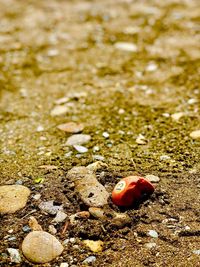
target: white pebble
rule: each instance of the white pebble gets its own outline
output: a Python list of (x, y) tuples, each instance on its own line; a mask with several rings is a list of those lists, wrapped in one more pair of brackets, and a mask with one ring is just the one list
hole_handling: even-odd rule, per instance
[(104, 138), (109, 138), (109, 133), (107, 132), (103, 132), (102, 135)]
[(148, 233), (149, 236), (154, 238), (158, 238), (158, 233), (154, 230), (149, 230)]
[(54, 117), (55, 116), (60, 116), (66, 114), (68, 111), (68, 107), (61, 105), (57, 105), (59, 106), (56, 106), (52, 109), (50, 114)]
[(137, 52), (137, 50), (138, 50), (136, 45), (132, 43), (124, 42), (116, 42), (118, 43), (114, 43), (116, 44), (114, 45), (116, 49), (129, 52)]
[(16, 263), (20, 263), (21, 262), (21, 258), (19, 252), (19, 250), (17, 249), (12, 248), (8, 248), (7, 251), (9, 252), (10, 256), (11, 262)]
[(200, 130), (195, 130), (197, 131), (194, 131), (190, 133), (190, 137), (192, 137), (194, 139), (199, 139), (200, 137)]
[(80, 153), (84, 153), (88, 152), (88, 149), (86, 147), (79, 145), (75, 145), (73, 146), (76, 150), (77, 151)]
[(44, 127), (40, 125), (39, 125), (36, 130), (37, 132), (41, 132), (44, 131)]

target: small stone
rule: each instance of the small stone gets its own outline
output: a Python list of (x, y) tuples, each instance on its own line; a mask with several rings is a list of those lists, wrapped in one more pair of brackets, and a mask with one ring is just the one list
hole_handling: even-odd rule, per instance
[(29, 222), (27, 223), (29, 223), (29, 227), (34, 231), (42, 231), (43, 230), (40, 224), (39, 224), (34, 216), (32, 216), (29, 218)]
[(39, 208), (43, 211), (48, 213), (52, 215), (56, 215), (58, 211), (62, 211), (63, 209), (62, 205), (58, 206), (53, 204), (55, 202), (52, 200), (48, 201), (45, 201), (44, 203), (44, 201), (39, 204)]
[(23, 232), (27, 233), (31, 231), (31, 228), (27, 225), (26, 225), (22, 227)]
[(93, 163), (88, 165), (86, 168), (93, 172), (94, 172), (104, 169), (108, 168), (108, 165), (105, 163), (101, 161), (97, 161)]
[(64, 262), (60, 264), (60, 267), (69, 267), (69, 264), (65, 262)]
[(61, 105), (59, 105), (55, 107), (51, 110), (51, 113), (50, 113), (52, 117), (56, 116), (60, 116), (66, 114), (68, 111), (68, 107)]
[(90, 240), (84, 240), (83, 243), (88, 247), (89, 247), (92, 252), (101, 252), (103, 249), (103, 242), (100, 240), (96, 241)]
[(101, 150), (100, 149), (99, 146), (94, 146), (93, 148), (93, 152), (97, 152)]
[(165, 160), (169, 160), (170, 158), (170, 156), (166, 155), (162, 155), (159, 157), (161, 158), (159, 159), (164, 161)]
[(103, 131), (102, 136), (107, 139), (108, 137), (109, 139), (109, 133), (108, 132), (104, 132)]
[(200, 250), (193, 250), (193, 253), (197, 255), (200, 255)]
[(95, 260), (96, 262), (96, 257), (94, 256), (90, 256), (88, 257), (81, 263), (85, 264), (89, 264), (94, 262)]
[(153, 243), (149, 242), (151, 243), (146, 243), (145, 246), (146, 248), (151, 249), (155, 247), (156, 247), (156, 243), (151, 242)]
[(63, 213), (65, 212), (59, 211), (58, 211), (56, 216), (52, 221), (52, 223), (58, 223), (62, 222), (67, 218), (67, 214)]
[(75, 187), (75, 191), (79, 193), (80, 197), (84, 203), (88, 206), (99, 207), (106, 205), (109, 197), (109, 193), (106, 190), (103, 185), (99, 183), (94, 173), (86, 168), (87, 167), (73, 167), (68, 173), (68, 178), (74, 183)]
[(53, 225), (49, 225), (48, 229), (50, 233), (54, 235), (55, 233), (56, 235), (57, 231), (56, 229)]
[(12, 237), (8, 237), (8, 241), (12, 241), (16, 240), (16, 237), (14, 236), (10, 236)]
[(146, 68), (146, 71), (151, 72), (156, 71), (158, 67), (155, 63), (149, 63)]
[(60, 98), (54, 101), (54, 102), (56, 105), (60, 105), (64, 104), (70, 100), (70, 98), (68, 97), (64, 97)]
[(74, 145), (73, 147), (75, 148), (77, 152), (81, 153), (85, 153), (89, 151), (88, 150), (86, 147), (79, 145)]
[(71, 225), (75, 225), (77, 223), (77, 219), (81, 219), (80, 218), (84, 219), (88, 219), (90, 217), (90, 213), (87, 211), (80, 211), (82, 212), (78, 212), (70, 216), (69, 217), (70, 223)]
[(83, 131), (84, 127), (83, 124), (79, 124), (74, 122), (69, 122), (67, 123), (58, 125), (57, 128), (62, 131), (69, 133), (78, 133), (82, 131)]
[(104, 157), (100, 155), (94, 155), (92, 156), (93, 160), (103, 161), (104, 159)]
[(69, 152), (65, 153), (64, 157), (65, 155), (65, 158), (68, 158), (72, 156), (73, 152), (71, 151), (70, 150)]
[(51, 261), (61, 254), (62, 253), (64, 248), (58, 240), (52, 235), (46, 232), (42, 231), (33, 231), (27, 235), (23, 241), (22, 246), (22, 251), (24, 255), (30, 262), (37, 263), (46, 263)]
[(119, 109), (118, 112), (119, 115), (121, 115), (125, 113), (125, 110), (123, 109)]
[(56, 49), (50, 49), (47, 53), (49, 57), (54, 57), (58, 55), (59, 55), (59, 51)]
[(19, 250), (17, 249), (12, 248), (8, 248), (7, 250), (10, 255), (10, 258), (11, 262), (16, 263), (21, 263), (21, 258), (19, 252)]
[(27, 187), (20, 185), (7, 185), (5, 186), (0, 186), (0, 213), (4, 214), (5, 213), (13, 213), (25, 207), (26, 204), (29, 196), (30, 195), (30, 191)]
[(79, 145), (85, 144), (89, 142), (91, 138), (91, 136), (90, 135), (82, 134), (78, 134), (70, 136), (67, 140), (66, 145), (70, 146)]
[(116, 44), (114, 45), (116, 49), (129, 52), (137, 52), (137, 50), (138, 50), (136, 45), (132, 43), (124, 42), (116, 42), (118, 43), (114, 43)]
[(36, 130), (37, 132), (41, 132), (44, 131), (44, 127), (40, 125), (41, 126), (38, 126)]
[(113, 214), (114, 216), (112, 220), (112, 224), (119, 227), (120, 228), (125, 227), (123, 226), (130, 224), (131, 222), (131, 218), (127, 215), (129, 214), (121, 213), (114, 212)]
[(40, 169), (51, 170), (49, 171), (53, 170), (57, 170), (59, 168), (57, 166), (53, 165), (43, 165), (39, 166)]
[(107, 218), (103, 209), (101, 208), (94, 207), (90, 207), (89, 210), (90, 214), (95, 218), (103, 220)]
[(180, 117), (182, 117), (186, 114), (183, 112), (177, 112), (179, 113), (175, 113), (171, 115), (172, 120), (173, 120), (177, 122), (182, 118)]
[(158, 238), (158, 233), (154, 230), (149, 230), (148, 233), (149, 236), (154, 238)]
[(35, 194), (33, 197), (33, 199), (37, 200), (36, 201), (40, 199), (41, 198), (41, 194)]
[(190, 133), (190, 137), (192, 137), (194, 139), (199, 139), (200, 137), (200, 130), (195, 130), (197, 131), (194, 131)]
[(136, 143), (140, 145), (143, 145), (147, 143), (145, 139), (145, 138), (146, 137), (141, 134), (140, 133), (136, 139)]
[(9, 232), (10, 234), (14, 232), (13, 231), (15, 230), (12, 229), (8, 230), (8, 234)]
[(192, 98), (188, 100), (188, 104), (190, 105), (194, 104), (198, 102), (197, 99)]
[(149, 182), (156, 183), (160, 181), (160, 178), (158, 176), (152, 175), (146, 175), (145, 177)]

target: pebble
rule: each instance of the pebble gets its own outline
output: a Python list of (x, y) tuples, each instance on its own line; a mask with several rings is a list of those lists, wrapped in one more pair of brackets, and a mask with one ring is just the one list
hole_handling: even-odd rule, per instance
[(65, 212), (59, 211), (58, 211), (55, 218), (52, 220), (52, 223), (58, 223), (62, 222), (67, 218), (67, 214), (63, 213)]
[(158, 233), (154, 230), (149, 230), (148, 233), (149, 236), (154, 238), (158, 238)]
[(114, 212), (113, 214), (114, 216), (112, 220), (112, 224), (120, 228), (124, 227), (126, 225), (131, 223), (131, 218), (127, 215), (129, 214), (121, 213)]
[(200, 250), (193, 250), (193, 253), (197, 255), (200, 255)]
[(34, 216), (32, 216), (29, 218), (29, 222), (27, 223), (29, 223), (29, 227), (34, 231), (42, 231), (43, 230), (40, 224), (39, 224)]
[(79, 145), (75, 145), (72, 147), (74, 147), (76, 151), (80, 153), (84, 153), (88, 152), (88, 149), (86, 147)]
[(56, 235), (57, 231), (56, 229), (53, 225), (49, 225), (48, 229), (50, 233), (54, 235), (55, 233)]
[(194, 139), (199, 139), (200, 137), (200, 130), (195, 130), (197, 131), (194, 131), (190, 133), (190, 137), (192, 137)]
[(78, 134), (70, 136), (67, 140), (66, 145), (70, 146), (79, 145), (85, 144), (89, 142), (91, 138), (91, 136), (90, 135), (82, 134)]
[(87, 211), (80, 211), (82, 212), (77, 212), (77, 213), (72, 215), (69, 217), (70, 223), (71, 225), (75, 225), (77, 223), (77, 219), (81, 218), (86, 219), (88, 219), (90, 217), (90, 213)]
[(69, 264), (65, 262), (64, 262), (60, 264), (60, 267), (69, 267)]
[(95, 218), (103, 220), (107, 218), (103, 209), (95, 207), (90, 207), (89, 210), (90, 214)]
[(93, 152), (97, 152), (101, 150), (100, 149), (99, 146), (94, 146), (93, 148)]
[(9, 237), (7, 239), (8, 241), (12, 241), (16, 240), (16, 237), (14, 236)]
[(66, 114), (68, 111), (68, 107), (61, 105), (57, 105), (59, 106), (55, 106), (51, 111), (50, 114), (52, 117), (56, 116), (60, 116)]
[(93, 172), (94, 172), (104, 169), (108, 168), (108, 165), (105, 163), (101, 161), (97, 161), (93, 163), (88, 165), (86, 168)]
[(102, 136), (107, 139), (108, 137), (109, 139), (109, 133), (108, 132), (104, 132), (103, 131)]
[(94, 155), (92, 156), (93, 160), (103, 161), (105, 159), (104, 156), (98, 155)]
[(160, 178), (158, 176), (152, 175), (146, 175), (145, 177), (149, 182), (156, 183), (160, 181)]
[(156, 243), (151, 242), (153, 243), (149, 242), (151, 243), (146, 243), (145, 246), (146, 248), (151, 249), (155, 247), (156, 247)]
[(10, 256), (10, 259), (12, 263), (20, 263), (21, 261), (21, 257), (18, 249), (12, 248), (8, 248), (7, 250)]
[(140, 133), (136, 139), (136, 143), (140, 145), (142, 145), (146, 144), (145, 136), (144, 136), (141, 134)]
[(161, 155), (160, 158), (160, 160), (169, 160), (170, 158), (170, 156), (166, 155)]
[(158, 67), (155, 63), (149, 63), (146, 68), (146, 71), (151, 72), (156, 71)]
[(63, 206), (61, 204), (60, 206), (52, 204), (55, 202), (52, 200), (49, 201), (41, 202), (38, 207), (43, 211), (48, 213), (52, 215), (56, 215), (58, 211), (62, 211), (63, 210)]
[(194, 104), (198, 102), (197, 99), (192, 98), (188, 100), (188, 104), (190, 105)]
[(0, 213), (4, 214), (5, 213), (13, 213), (25, 207), (26, 204), (29, 196), (31, 192), (30, 191), (27, 187), (20, 185), (7, 185), (5, 186), (0, 186)]
[(85, 259), (82, 263), (85, 264), (89, 264), (94, 262), (95, 260), (96, 262), (96, 257), (94, 256), (89, 256), (89, 257)]
[(52, 235), (46, 232), (42, 231), (33, 231), (27, 235), (23, 241), (22, 246), (22, 251), (24, 255), (30, 262), (37, 263), (46, 263), (51, 261), (61, 254), (62, 253), (64, 248), (58, 240)]
[(82, 131), (83, 131), (84, 127), (83, 124), (81, 124), (73, 122), (69, 122), (67, 123), (58, 125), (57, 127), (58, 129), (68, 133), (78, 133)]
[(95, 241), (91, 240), (84, 240), (83, 243), (88, 247), (89, 247), (92, 252), (101, 252), (103, 249), (103, 242), (100, 240)]
[(56, 105), (60, 105), (64, 104), (70, 100), (70, 98), (68, 97), (64, 97), (60, 98), (54, 101), (54, 102)]
[(40, 125), (39, 125), (36, 130), (37, 132), (41, 132), (44, 131), (44, 127)]
[(23, 232), (25, 232), (26, 233), (31, 231), (31, 228), (27, 225), (26, 225), (22, 227)]
[(41, 194), (35, 194), (33, 197), (33, 199), (37, 200), (36, 201), (40, 199), (41, 198)]
[(137, 52), (137, 50), (138, 50), (136, 45), (132, 43), (124, 42), (118, 42), (114, 44), (115, 48), (119, 50), (130, 52)]
[(183, 112), (177, 112), (179, 113), (175, 113), (171, 115), (172, 120), (173, 120), (177, 122), (182, 118), (180, 117), (182, 117), (186, 114)]
[(94, 173), (86, 168), (87, 167), (73, 167), (68, 173), (68, 177), (75, 185), (75, 191), (79, 193), (81, 200), (88, 206), (96, 207), (100, 207), (106, 205), (109, 197), (109, 193), (106, 190), (103, 185), (98, 182)]

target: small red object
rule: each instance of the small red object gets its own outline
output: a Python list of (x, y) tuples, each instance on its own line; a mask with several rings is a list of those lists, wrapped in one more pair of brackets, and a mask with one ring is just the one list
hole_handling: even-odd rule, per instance
[(141, 177), (135, 176), (131, 176), (124, 178), (118, 182), (114, 189), (112, 193), (112, 202), (118, 206), (122, 206), (127, 207), (133, 205), (135, 201), (136, 202), (139, 201), (144, 194), (148, 194), (149, 195), (153, 193), (154, 191), (154, 187), (150, 182), (145, 179)]

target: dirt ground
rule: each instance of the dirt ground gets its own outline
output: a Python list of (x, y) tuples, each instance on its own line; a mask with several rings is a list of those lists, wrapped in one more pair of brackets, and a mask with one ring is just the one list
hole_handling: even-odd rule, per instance
[[(74, 243), (66, 246), (62, 255), (50, 263), (39, 266), (59, 266), (63, 262), (68, 262), (70, 266), (83, 266), (82, 261), (91, 255), (95, 255), (96, 259), (91, 266), (106, 266), (138, 267), (142, 266), (193, 267), (200, 266), (200, 256), (193, 252), (200, 249), (200, 139), (191, 139), (190, 132), (200, 129), (200, 92), (199, 83), (200, 71), (199, 66), (200, 54), (199, 50), (200, 38), (198, 21), (200, 12), (199, 0), (168, 0), (164, 1), (152, 0), (109, 0), (93, 1), (69, 0), (27, 1), (0, 0), (0, 132), (1, 136), (0, 185), (20, 183), (30, 188), (31, 196), (25, 208), (11, 215), (0, 216), (0, 236), (1, 266), (37, 266), (30, 263), (22, 256), (22, 263), (18, 265), (11, 263), (6, 249), (10, 247), (20, 249), (22, 241), (26, 235), (22, 228), (27, 224), (31, 213), (47, 232), (53, 216), (43, 213), (38, 207), (38, 201), (31, 197), (37, 193), (41, 193), (41, 200), (51, 200), (64, 205), (65, 212), (69, 215), (87, 209), (78, 198), (66, 177), (67, 171), (74, 166), (86, 166), (100, 157), (109, 167), (97, 174), (98, 179), (110, 192), (120, 178), (134, 173), (142, 175), (153, 174), (159, 176), (160, 180), (153, 195), (138, 207), (120, 211), (128, 213), (132, 220), (131, 224), (121, 229), (93, 218), (80, 220), (77, 226), (69, 228), (63, 236), (62, 231), (65, 222), (58, 224), (55, 236), (61, 241), (72, 237), (76, 238)], [(80, 122), (86, 124), (83, 133), (92, 135), (91, 141), (87, 144), (88, 152), (80, 155), (73, 149), (70, 155), (70, 149), (64, 144), (70, 135), (58, 130), (57, 125), (69, 121)], [(53, 117), (49, 114), (55, 106), (54, 101), (65, 96), (69, 98), (67, 115)], [(85, 239), (102, 240), (104, 244), (103, 252), (93, 254), (81, 241)], [(126, 42), (135, 44), (138, 51), (130, 52), (116, 49), (116, 42)], [(56, 165), (58, 170), (45, 170), (38, 167), (42, 165)], [(136, 141), (139, 134), (145, 136), (146, 143), (140, 146)], [(146, 235), (150, 229), (158, 232), (158, 238), (153, 238)], [(180, 112), (185, 114), (175, 122), (170, 115)], [(150, 249), (145, 246), (151, 241), (157, 245)], [(39, 184), (34, 182), (37, 177), (43, 178), (43, 183)], [(106, 140), (101, 134), (106, 131), (110, 134)], [(119, 210), (110, 200), (110, 205), (115, 211)], [(99, 152), (94, 151), (95, 146), (99, 146)], [(16, 236), (10, 242), (8, 236)], [(9, 234), (9, 229), (13, 229), (13, 233)]]

